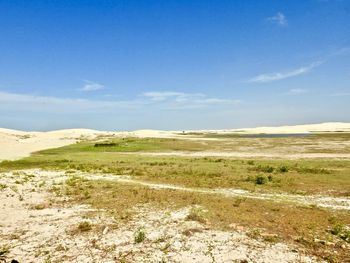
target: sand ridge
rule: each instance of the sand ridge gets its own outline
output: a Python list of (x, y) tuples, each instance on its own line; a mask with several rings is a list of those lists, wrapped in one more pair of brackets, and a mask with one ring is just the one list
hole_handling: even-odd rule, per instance
[(0, 160), (12, 160), (17, 159), (28, 156), (33, 152), (46, 149), (53, 148), (61, 147), (67, 145), (72, 144), (78, 141), (83, 138), (92, 139), (100, 135), (108, 135), (110, 132), (102, 132), (93, 130), (83, 129), (76, 129), (62, 130), (46, 132), (27, 132), (5, 129), (0, 129)]

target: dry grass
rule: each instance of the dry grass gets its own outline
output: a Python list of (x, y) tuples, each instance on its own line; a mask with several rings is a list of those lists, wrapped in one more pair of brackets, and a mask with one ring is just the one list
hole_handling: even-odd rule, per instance
[[(59, 150), (50, 150), (38, 153), (30, 157), (17, 161), (0, 163), (0, 170), (22, 169), (27, 168), (62, 169), (69, 171), (76, 170), (91, 172), (99, 172), (134, 176), (139, 179), (155, 182), (176, 184), (191, 187), (204, 187), (209, 188), (226, 187), (241, 188), (256, 191), (270, 191), (306, 194), (321, 194), (345, 196), (350, 195), (350, 182), (349, 178), (350, 160), (240, 160), (225, 158), (213, 158), (155, 157), (135, 155), (124, 155), (114, 152), (82, 152), (75, 150), (71, 152), (72, 145), (68, 148), (63, 147)], [(257, 185), (255, 179), (261, 175), (267, 178), (273, 178), (264, 184)]]
[[(247, 230), (256, 229), (256, 238), (266, 239), (274, 241), (279, 240), (292, 241), (302, 246), (310, 252), (325, 259), (337, 252), (337, 260), (347, 259), (348, 251), (340, 245), (346, 242), (336, 235), (332, 234), (330, 230), (339, 224), (344, 225), (350, 225), (350, 214), (346, 212), (326, 210), (312, 207), (306, 207), (288, 204), (283, 204), (246, 199), (241, 200), (237, 206), (237, 200), (218, 196), (211, 196), (195, 193), (189, 193), (167, 190), (157, 190), (131, 185), (125, 185), (109, 182), (81, 180), (77, 178), (75, 185), (70, 182), (62, 187), (61, 191), (71, 196), (75, 202), (89, 204), (98, 209), (105, 209), (116, 219), (122, 221), (129, 221), (133, 215), (133, 207), (142, 204), (149, 204), (155, 207), (165, 208), (176, 208), (190, 206), (202, 208), (194, 208), (188, 217), (188, 220), (195, 220), (214, 228), (225, 229), (231, 229), (232, 224), (237, 225)], [(85, 191), (89, 192), (90, 198), (85, 198)]]

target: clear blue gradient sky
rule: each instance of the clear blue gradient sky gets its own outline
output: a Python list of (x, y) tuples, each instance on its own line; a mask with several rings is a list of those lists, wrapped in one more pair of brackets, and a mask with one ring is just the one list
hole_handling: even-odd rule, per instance
[(110, 130), (129, 130), (145, 128), (162, 129), (177, 129), (228, 128), (338, 121), (350, 122), (350, 0), (301, 0), (269, 1), (251, 0), (145, 1), (118, 1), (96, 0), (76, 1), (0, 0), (0, 127), (30, 130), (46, 130), (81, 127)]

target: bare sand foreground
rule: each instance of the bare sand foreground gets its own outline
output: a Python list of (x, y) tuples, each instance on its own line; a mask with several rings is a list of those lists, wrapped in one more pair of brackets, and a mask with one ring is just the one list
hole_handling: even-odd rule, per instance
[[(85, 129), (71, 129), (46, 132), (27, 132), (0, 128), (0, 160), (12, 160), (24, 157), (29, 156), (31, 152), (68, 145), (76, 142), (81, 139), (92, 139), (98, 136), (125, 136), (146, 137), (169, 138), (179, 137), (182, 131), (141, 130), (130, 132), (108, 132)], [(318, 133), (337, 132), (350, 132), (350, 123), (332, 122), (334, 123), (328, 123), (290, 126), (249, 128), (239, 129), (215, 130), (197, 130), (185, 131), (188, 132), (214, 132), (220, 134), (230, 133), (249, 134), (257, 134), (261, 133), (270, 134), (294, 134), (318, 132)], [(235, 157), (240, 157), (236, 154), (231, 154)]]

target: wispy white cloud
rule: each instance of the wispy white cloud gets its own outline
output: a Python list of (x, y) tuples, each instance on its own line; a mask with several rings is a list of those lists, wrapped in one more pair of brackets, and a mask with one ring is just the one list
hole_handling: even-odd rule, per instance
[(279, 12), (277, 14), (271, 17), (268, 17), (267, 20), (268, 21), (276, 24), (280, 26), (284, 26), (284, 27), (288, 25), (288, 21), (286, 17), (283, 13)]
[(304, 94), (309, 92), (310, 91), (306, 89), (296, 88), (294, 89), (290, 89), (287, 94), (292, 95), (297, 95)]
[(319, 60), (312, 63), (307, 66), (302, 66), (298, 68), (287, 71), (262, 74), (256, 76), (246, 81), (247, 82), (258, 83), (262, 83), (275, 81), (282, 80), (288, 78), (295, 77), (301, 75), (306, 74), (310, 72), (315, 68), (338, 56), (346, 56), (350, 54), (350, 48), (348, 47), (344, 47), (336, 50), (335, 50), (329, 54), (320, 59)]
[(204, 94), (198, 93), (188, 93), (169, 91), (154, 91), (150, 92), (143, 93), (143, 96), (153, 102), (161, 102), (165, 103), (169, 105), (173, 108), (185, 108), (194, 107), (192, 108), (214, 105), (218, 105), (237, 104), (241, 102), (240, 100), (228, 99), (224, 99), (220, 98), (210, 97)]
[(100, 90), (104, 88), (104, 85), (94, 82), (88, 80), (84, 80), (85, 83), (84, 86), (79, 90), (87, 92), (91, 91), (95, 91)]
[(104, 113), (118, 112), (122, 111), (126, 112), (156, 110), (177, 110), (186, 109), (205, 108), (214, 106), (220, 108), (239, 104), (240, 100), (216, 98), (200, 94), (195, 94), (169, 91), (167, 92), (147, 92), (129, 100), (96, 100), (76, 98), (64, 98), (45, 96), (37, 96), (0, 91), (0, 111), (22, 111), (31, 112), (40, 111), (51, 112), (56, 114), (65, 113), (91, 113), (95, 114)]
[(313, 70), (316, 66), (317, 67), (323, 63), (322, 61), (317, 61), (307, 66), (303, 66), (289, 71), (283, 72), (278, 72), (266, 74), (262, 74), (254, 77), (249, 80), (248, 81), (248, 82), (259, 83), (263, 83), (281, 80), (297, 76), (308, 73)]
[(48, 96), (37, 96), (31, 95), (6, 92), (0, 91), (0, 109), (15, 110), (38, 111), (48, 111), (58, 113), (63, 113), (68, 112), (72, 113), (89, 112), (106, 112), (111, 110), (120, 109), (128, 109), (138, 107), (142, 104), (140, 101), (116, 101), (92, 100), (77, 98), (63, 98)]
[(176, 99), (180, 98), (184, 98), (188, 97), (188, 94), (180, 92), (168, 91), (161, 92), (155, 91), (151, 91), (153, 92), (147, 92), (143, 93), (143, 96), (153, 101), (164, 101), (166, 100), (175, 98)]

